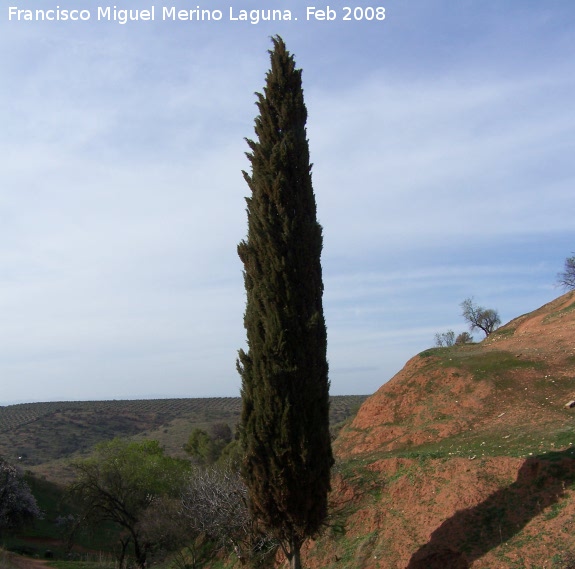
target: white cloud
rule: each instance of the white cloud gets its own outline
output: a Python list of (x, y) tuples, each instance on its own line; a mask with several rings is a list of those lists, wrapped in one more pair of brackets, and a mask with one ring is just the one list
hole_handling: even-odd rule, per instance
[(140, 397), (148, 395), (237, 395), (236, 350), (243, 345), (244, 288), (235, 247), (246, 231), (244, 196), (249, 192), (239, 172), (248, 167), (244, 137), (253, 137), (254, 91), (261, 90), (268, 61), (269, 35), (281, 31), (303, 72), (318, 215), (324, 227), (325, 306), (333, 393), (373, 392), (411, 356), (433, 342), (433, 334), (459, 323), (459, 302), (468, 295), (499, 309), (504, 320), (533, 309), (560, 293), (551, 286), (564, 257), (573, 250), (573, 56), (572, 34), (560, 26), (569, 4), (559, 2), (556, 13), (542, 6), (534, 13), (488, 1), (478, 15), (471, 5), (426, 4), (415, 0), (391, 5), (385, 26), (359, 25), (285, 24), (281, 26), (144, 25), (93, 24), (82, 26), (10, 25), (2, 21), (0, 70), (5, 80), (0, 88), (0, 169), (3, 173), (0, 194), (0, 376), (8, 380), (1, 399)]
[[(485, 84), (464, 80), (416, 81), (406, 84), (393, 78), (379, 77), (335, 94), (315, 90), (311, 96), (311, 124), (309, 131), (315, 164), (314, 178), (331, 247), (337, 247), (338, 251), (354, 249), (360, 244), (378, 248), (390, 238), (395, 246), (411, 246), (423, 239), (452, 239), (461, 236), (504, 236), (515, 233), (569, 230), (571, 225), (567, 205), (572, 202), (571, 190), (575, 175), (567, 160), (571, 154), (575, 117), (571, 111), (572, 80), (561, 77), (521, 77)], [(329, 233), (329, 226), (338, 225), (338, 234)]]

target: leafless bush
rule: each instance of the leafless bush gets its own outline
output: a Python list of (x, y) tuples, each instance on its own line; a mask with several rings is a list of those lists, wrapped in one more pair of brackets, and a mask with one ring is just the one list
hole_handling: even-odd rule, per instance
[(569, 257), (565, 260), (564, 269), (562, 272), (558, 273), (557, 278), (558, 284), (568, 290), (575, 290), (575, 255), (571, 257)]
[(206, 535), (222, 548), (231, 549), (241, 562), (245, 563), (274, 550), (276, 546), (272, 539), (257, 528), (250, 516), (248, 502), (248, 492), (237, 468), (232, 466), (218, 467), (195, 468), (181, 499), (181, 513), (185, 518), (190, 528), (197, 533)]
[(454, 345), (455, 341), (455, 334), (453, 330), (448, 330), (447, 332), (441, 333), (435, 333), (435, 347), (449, 347)]

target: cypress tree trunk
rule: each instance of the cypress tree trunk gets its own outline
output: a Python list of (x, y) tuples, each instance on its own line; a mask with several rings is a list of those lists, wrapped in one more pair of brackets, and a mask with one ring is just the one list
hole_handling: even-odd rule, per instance
[(333, 463), (329, 427), (329, 386), (326, 354), (327, 337), (322, 304), (323, 286), (320, 259), (322, 247), (322, 229), (317, 221), (306, 130), (307, 111), (302, 97), (301, 74), (281, 38), (276, 36), (263, 94), (257, 93), (259, 114), (255, 120), (256, 141), (248, 140), (251, 174), (243, 173), (252, 194), (247, 198), (248, 236), (237, 248), (243, 265), (247, 300), (244, 322), (247, 334), (248, 351), (239, 351), (238, 369), (242, 378), (241, 438), (244, 452), (243, 475), (249, 489), (251, 514), (281, 543), (293, 569), (300, 568), (300, 548), (304, 540), (318, 532), (327, 514), (327, 497), (330, 487), (330, 469)]
[(301, 569), (301, 563), (300, 546), (292, 546), (291, 554), (291, 558), (289, 558), (290, 569)]

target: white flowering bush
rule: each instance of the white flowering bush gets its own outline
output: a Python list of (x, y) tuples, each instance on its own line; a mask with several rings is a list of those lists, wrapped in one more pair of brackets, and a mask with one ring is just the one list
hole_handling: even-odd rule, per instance
[(36, 501), (24, 479), (19, 469), (8, 463), (4, 459), (0, 458), (0, 536), (3, 532), (15, 530), (41, 516), (41, 512)]

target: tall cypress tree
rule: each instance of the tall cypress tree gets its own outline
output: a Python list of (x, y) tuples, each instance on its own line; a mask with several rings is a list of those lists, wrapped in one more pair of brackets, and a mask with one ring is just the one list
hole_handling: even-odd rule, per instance
[(244, 265), (244, 279), (247, 296), (244, 324), (247, 334), (248, 351), (239, 351), (238, 369), (242, 378), (242, 404), (241, 431), (244, 454), (244, 477), (249, 489), (252, 514), (280, 543), (293, 569), (300, 568), (300, 549), (304, 541), (318, 532), (327, 515), (327, 496), (330, 489), (330, 469), (333, 463), (329, 427), (329, 386), (326, 354), (327, 338), (322, 302), (323, 286), (320, 259), (322, 247), (322, 229), (317, 221), (306, 130), (307, 111), (304, 103), (300, 69), (295, 69), (295, 62), (280, 36), (272, 37), (271, 65), (262, 94), (256, 93), (259, 113), (255, 120), (256, 141), (247, 139), (252, 172), (243, 174), (252, 194), (247, 199), (248, 237), (238, 245), (238, 253)]

